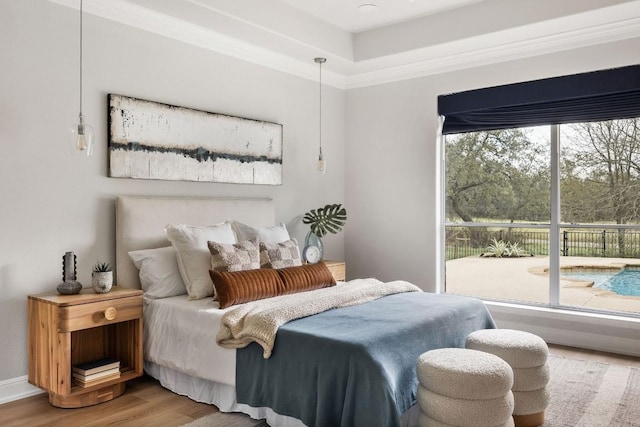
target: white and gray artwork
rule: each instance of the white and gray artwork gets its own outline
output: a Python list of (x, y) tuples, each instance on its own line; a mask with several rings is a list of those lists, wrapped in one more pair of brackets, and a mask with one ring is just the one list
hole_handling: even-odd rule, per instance
[(114, 94), (109, 94), (109, 133), (110, 177), (169, 180), (203, 181), (208, 182), (282, 185), (282, 154), (283, 128), (281, 124), (236, 117), (158, 103)]

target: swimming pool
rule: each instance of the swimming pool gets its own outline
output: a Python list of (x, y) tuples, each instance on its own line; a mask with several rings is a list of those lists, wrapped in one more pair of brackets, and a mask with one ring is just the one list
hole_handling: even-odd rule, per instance
[(640, 269), (635, 268), (631, 269), (626, 268), (618, 270), (605, 269), (600, 271), (596, 271), (592, 268), (585, 268), (589, 271), (576, 271), (576, 267), (572, 267), (570, 271), (562, 271), (561, 276), (568, 278), (594, 282), (594, 287), (611, 291), (619, 295), (636, 296), (640, 296)]

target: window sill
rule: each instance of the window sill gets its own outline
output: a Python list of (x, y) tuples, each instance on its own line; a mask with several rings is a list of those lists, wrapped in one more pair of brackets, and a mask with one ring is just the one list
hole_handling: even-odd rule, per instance
[(631, 355), (640, 357), (640, 318), (570, 310), (565, 309), (525, 305), (493, 301), (484, 301), (500, 329), (507, 328), (524, 330), (539, 335), (549, 343), (602, 351)]

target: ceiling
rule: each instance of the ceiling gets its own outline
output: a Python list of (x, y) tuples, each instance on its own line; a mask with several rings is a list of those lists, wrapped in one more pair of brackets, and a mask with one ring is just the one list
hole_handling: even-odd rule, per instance
[[(640, 0), (490, 0), (84, 0), (85, 13), (131, 26), (226, 55), (312, 80), (317, 79), (317, 67), (312, 58), (327, 57), (322, 79), (326, 84), (345, 89), (368, 86), (593, 45), (640, 37)], [(47, 0), (54, 3), (78, 10), (80, 0)], [(373, 3), (378, 6), (376, 10), (365, 13), (358, 11), (358, 6)], [(630, 64), (640, 62), (639, 58), (629, 58)]]
[(354, 33), (379, 27), (397, 23), (418, 17), (425, 16), (479, 2), (484, 0), (282, 0), (282, 1), (311, 15), (315, 16), (344, 30)]

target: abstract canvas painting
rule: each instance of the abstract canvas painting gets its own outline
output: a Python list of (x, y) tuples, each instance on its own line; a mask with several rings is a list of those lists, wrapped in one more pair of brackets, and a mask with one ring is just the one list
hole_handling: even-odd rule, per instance
[(113, 94), (109, 94), (109, 172), (111, 177), (168, 180), (180, 180), (213, 182), (282, 185), (282, 160), (283, 126), (279, 124), (202, 111)]

